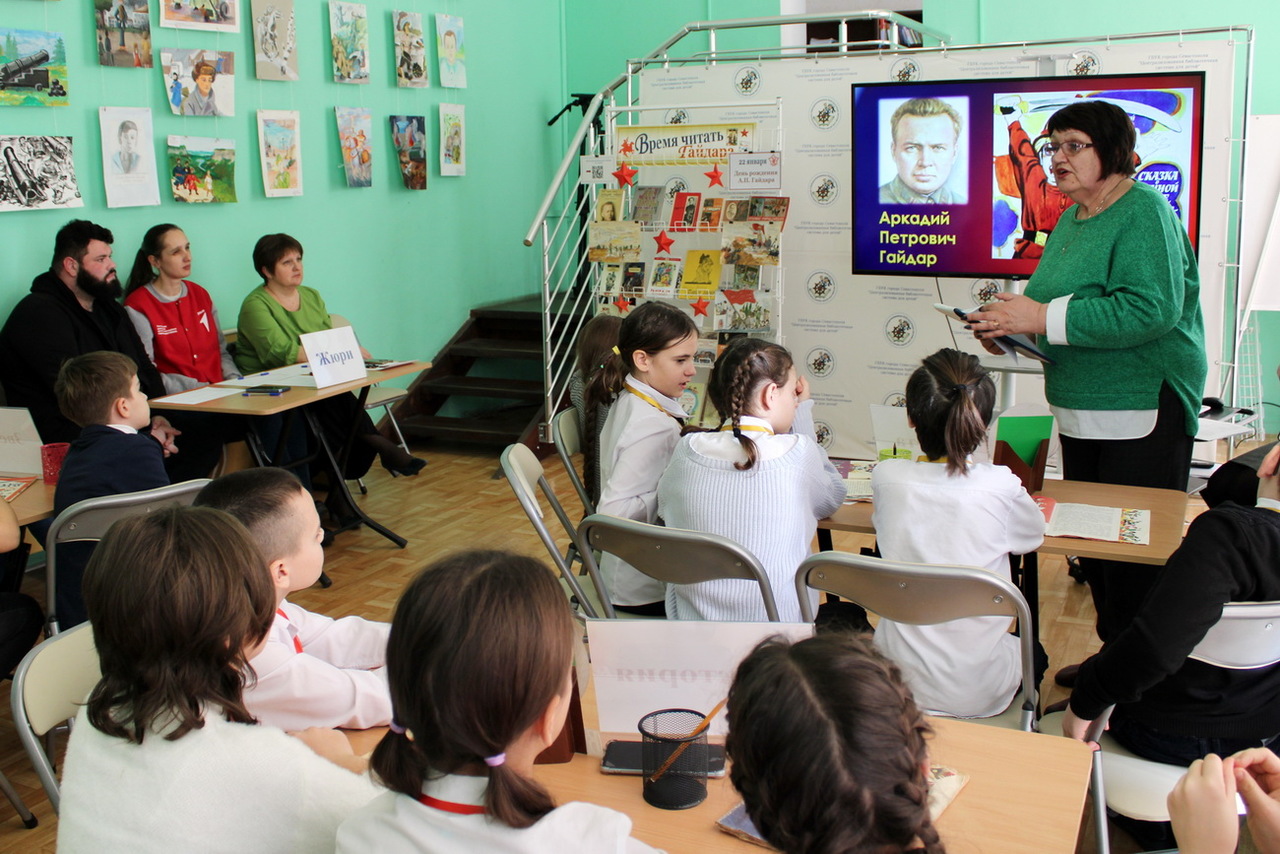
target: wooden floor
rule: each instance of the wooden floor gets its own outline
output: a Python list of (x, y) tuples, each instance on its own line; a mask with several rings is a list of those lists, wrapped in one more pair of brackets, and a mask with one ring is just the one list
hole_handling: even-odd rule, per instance
[[(543, 549), (505, 481), (498, 476), (498, 455), (496, 450), (432, 445), (417, 449), (431, 464), (415, 479), (392, 478), (377, 465), (366, 480), (370, 494), (360, 499), (370, 514), (410, 541), (403, 551), (368, 529), (341, 534), (327, 553), (326, 570), (335, 583), (330, 589), (313, 588), (290, 598), (299, 605), (334, 616), (353, 614), (387, 621), (400, 591), (418, 570), (442, 556), (462, 548), (509, 549), (545, 558)], [(1060, 666), (1082, 660), (1099, 646), (1093, 633), (1093, 610), (1087, 588), (1068, 579), (1062, 558), (1046, 556), (1041, 559), (1041, 590), (1042, 638), (1051, 658), (1050, 674)], [(0, 852), (53, 852), (57, 822), (12, 727), (6, 687), (0, 701), (0, 770), (10, 779), (41, 823), (35, 830), (25, 829), (7, 802), (0, 796)], [(551, 484), (572, 515), (578, 506), (566, 476), (555, 456), (545, 462)], [(837, 549), (854, 551), (870, 542), (870, 537), (836, 533), (834, 542)], [(1067, 695), (1047, 677), (1041, 691), (1046, 704)], [(24, 590), (43, 601), (43, 580), (32, 576), (26, 580)], [(1081, 852), (1093, 851), (1092, 838), (1085, 833)], [(1116, 851), (1135, 850), (1120, 843)]]

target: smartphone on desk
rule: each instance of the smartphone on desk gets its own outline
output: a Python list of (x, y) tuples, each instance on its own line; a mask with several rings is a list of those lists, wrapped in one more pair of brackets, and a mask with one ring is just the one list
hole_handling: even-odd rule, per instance
[(291, 386), (279, 385), (264, 385), (250, 386), (244, 390), (243, 395), (262, 395), (277, 396), (291, 390)]
[[(614, 740), (607, 743), (601, 765), (601, 773), (638, 776), (643, 774), (642, 743), (638, 741)], [(723, 744), (709, 744), (709, 777), (718, 778), (725, 776), (725, 756)]]

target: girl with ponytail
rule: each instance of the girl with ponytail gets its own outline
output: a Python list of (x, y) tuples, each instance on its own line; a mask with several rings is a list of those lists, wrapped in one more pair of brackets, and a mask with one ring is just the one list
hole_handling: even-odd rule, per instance
[[(1042, 513), (1016, 476), (1003, 466), (973, 463), (969, 456), (983, 443), (994, 407), (995, 385), (976, 356), (945, 348), (927, 358), (907, 381), (906, 410), (927, 461), (885, 460), (878, 463), (871, 478), (874, 498), (873, 522), (881, 555), (886, 559), (918, 563), (978, 566), (1009, 580), (1009, 554), (1023, 554), (1037, 549), (1043, 541), (1045, 522)], [(1020, 684), (1020, 653), (1017, 638), (1008, 633), (1009, 621), (998, 617), (974, 617), (928, 626), (905, 625), (881, 619), (876, 631), (876, 644), (901, 667), (921, 707), (931, 712), (962, 717), (986, 717), (1000, 713), (1008, 706)], [(1048, 664), (1037, 641), (1037, 682)]]
[(727, 746), (732, 784), (742, 796), (748, 814), (766, 841), (783, 854), (944, 854), (945, 849), (929, 816), (926, 736), (931, 732), (896, 666), (881, 656), (868, 640), (848, 632), (828, 632), (793, 644), (779, 636), (760, 643), (739, 666), (729, 693)]
[[(809, 553), (817, 522), (840, 507), (846, 493), (844, 481), (816, 440), (807, 385), (797, 374), (788, 350), (764, 339), (743, 338), (733, 339), (717, 360), (708, 382), (708, 397), (723, 419), (716, 431), (690, 433), (681, 440), (658, 486), (658, 510), (668, 526), (720, 534), (741, 545), (758, 558), (768, 575), (781, 620), (795, 622), (802, 619), (793, 581), (796, 568)], [(667, 616), (678, 619), (751, 621), (767, 619), (757, 584), (743, 580), (727, 579), (667, 587)]]
[(545, 566), (531, 558), (494, 550), (458, 553), (423, 570), (407, 587), (395, 609), (387, 651), (387, 672), (394, 712), (391, 730), (372, 753), (371, 771), (390, 790), (350, 817), (339, 829), (338, 852), (450, 852), (473, 851), (538, 852), (642, 852), (654, 850), (629, 838), (630, 820), (618, 812), (580, 802), (557, 807), (548, 792), (531, 777), (535, 758), (562, 730), (570, 700), (574, 623), (558, 582)]

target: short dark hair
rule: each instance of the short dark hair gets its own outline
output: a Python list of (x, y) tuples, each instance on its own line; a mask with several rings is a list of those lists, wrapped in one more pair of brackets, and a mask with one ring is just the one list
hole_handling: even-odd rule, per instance
[(76, 219), (65, 224), (56, 234), (54, 251), (50, 269), (56, 270), (64, 258), (72, 258), (78, 262), (82, 260), (87, 251), (90, 242), (96, 240), (109, 244), (113, 244), (113, 236), (110, 230), (87, 220)]
[(795, 643), (778, 635), (762, 642), (739, 665), (729, 692), (726, 752), (731, 761), (731, 779), (761, 835), (779, 851), (818, 854), (909, 849), (917, 838), (929, 854), (945, 851), (929, 815), (925, 739), (930, 730), (896, 666), (878, 652), (870, 640), (848, 632), (830, 632)]
[(227, 514), (208, 508), (175, 506), (117, 521), (95, 549), (83, 576), (83, 593), (103, 676), (87, 699), (89, 724), (105, 734), (139, 744), (162, 728), (165, 740), (176, 740), (202, 725), (205, 712), (218, 707), (229, 722), (254, 723), (243, 702), (243, 689), (252, 672), (243, 654), (267, 635), (275, 615), (275, 592), (256, 546), (242, 526)]
[(945, 347), (926, 358), (909, 379), (905, 391), (906, 412), (913, 423), (922, 451), (931, 459), (947, 458), (948, 474), (967, 474), (966, 458), (982, 443), (993, 412), (995, 396), (994, 382), (976, 356)]
[(501, 551), (475, 551), (455, 554), (421, 571), (405, 590), (395, 610), (387, 648), (386, 666), (395, 720), (405, 731), (395, 729), (375, 747), (371, 769), (389, 789), (417, 798), (426, 779), (472, 769), (488, 775), (485, 802), (487, 815), (511, 828), (527, 828), (555, 807), (552, 798), (537, 782), (523, 777), (505, 763), (490, 767), (483, 760), (501, 753), (536, 722), (563, 689), (572, 658), (574, 624), (564, 593), (551, 571), (534, 558)]
[(300, 480), (289, 471), (276, 467), (257, 467), (222, 475), (202, 488), (194, 500), (194, 504), (224, 511), (238, 520), (253, 538), (264, 558), (264, 567), (279, 559), (292, 555), (298, 544), (300, 534), (299, 521), (291, 517), (288, 502), (301, 492), (306, 492)]
[(1127, 113), (1121, 108), (1109, 102), (1098, 100), (1080, 100), (1061, 109), (1050, 116), (1045, 126), (1045, 134), (1070, 130), (1076, 130), (1088, 135), (1100, 160), (1104, 178), (1114, 174), (1129, 176), (1135, 172), (1136, 130)]
[(253, 251), (253, 261), (256, 272), (262, 277), (265, 285), (268, 277), (264, 270), (273, 270), (276, 265), (285, 254), (290, 251), (296, 251), (302, 256), (303, 248), (299, 241), (287, 234), (281, 233), (265, 235), (258, 240)]
[(131, 357), (115, 351), (95, 351), (70, 358), (62, 364), (55, 382), (54, 390), (60, 412), (78, 426), (109, 424), (115, 400), (129, 397), (132, 391), (132, 380), (137, 374), (137, 365)]

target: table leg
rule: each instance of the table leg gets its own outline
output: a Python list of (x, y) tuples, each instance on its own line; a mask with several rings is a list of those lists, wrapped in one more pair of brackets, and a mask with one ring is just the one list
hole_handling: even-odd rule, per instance
[(834, 550), (832, 533), (830, 529), (819, 527), (817, 533), (818, 547), (819, 551), (832, 551)]
[(1034, 551), (1020, 557), (1021, 567), (1017, 580), (1018, 585), (1026, 600), (1031, 614), (1033, 637), (1040, 639), (1040, 624), (1038, 586), (1038, 554)]
[(337, 498), (343, 509), (352, 513), (356, 518), (355, 524), (364, 524), (402, 548), (407, 545), (407, 540), (374, 520), (364, 513), (351, 494), (343, 475), (343, 471), (314, 415), (309, 408), (304, 407), (302, 411), (317, 442), (321, 460), (327, 465), (330, 481), (330, 499)]

